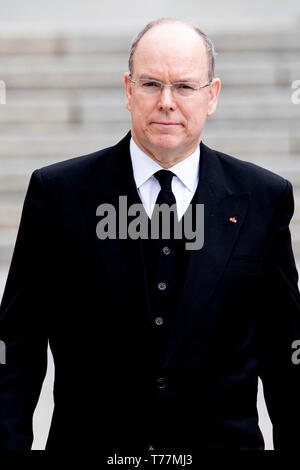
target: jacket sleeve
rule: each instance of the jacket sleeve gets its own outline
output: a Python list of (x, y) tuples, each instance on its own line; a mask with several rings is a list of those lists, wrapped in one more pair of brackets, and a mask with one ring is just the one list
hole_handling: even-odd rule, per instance
[(0, 364), (0, 449), (23, 450), (30, 450), (33, 439), (32, 422), (33, 415), (39, 396), (47, 367), (48, 321), (48, 305), (51, 282), (51, 270), (49, 260), (51, 256), (51, 228), (47, 197), (40, 171), (36, 170), (31, 177), (24, 204), (15, 247), (7, 281), (0, 309), (0, 339), (5, 346), (6, 353), (5, 364)]
[(300, 296), (298, 286), (298, 275), (293, 254), (289, 224), (294, 211), (294, 205), (292, 185), (286, 180), (286, 187), (281, 195), (268, 252), (264, 280), (262, 284), (262, 299), (259, 317), (258, 337), (260, 352), (260, 376), (263, 382), (264, 394), (267, 407), (273, 426), (273, 432), (274, 450), (289, 450), (298, 449), (300, 440), (300, 366), (295, 359), (295, 341), (300, 340)]

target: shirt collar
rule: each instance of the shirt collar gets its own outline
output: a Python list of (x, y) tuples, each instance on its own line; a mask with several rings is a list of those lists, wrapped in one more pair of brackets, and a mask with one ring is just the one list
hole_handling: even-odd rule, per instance
[[(137, 188), (139, 189), (155, 172), (164, 168), (156, 162), (138, 147), (138, 146), (131, 136), (130, 145), (130, 152), (134, 176)], [(199, 173), (200, 150), (200, 146), (197, 146), (196, 150), (190, 155), (178, 163), (169, 168), (191, 192), (194, 191), (198, 183)]]

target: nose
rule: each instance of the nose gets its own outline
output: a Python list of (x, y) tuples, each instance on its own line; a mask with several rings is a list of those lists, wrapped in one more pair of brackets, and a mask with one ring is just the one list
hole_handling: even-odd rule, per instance
[(158, 105), (160, 110), (175, 110), (176, 108), (176, 102), (174, 98), (173, 93), (170, 86), (164, 86), (159, 96)]

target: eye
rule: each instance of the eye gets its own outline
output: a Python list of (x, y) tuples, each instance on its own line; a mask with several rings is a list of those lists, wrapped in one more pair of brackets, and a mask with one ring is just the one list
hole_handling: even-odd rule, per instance
[(148, 80), (150, 81), (144, 81), (142, 82), (142, 86), (145, 88), (157, 87), (160, 88), (161, 86), (159, 82), (152, 81)]
[(191, 84), (183, 83), (177, 83), (176, 86), (177, 89), (182, 90), (193, 90), (194, 88)]

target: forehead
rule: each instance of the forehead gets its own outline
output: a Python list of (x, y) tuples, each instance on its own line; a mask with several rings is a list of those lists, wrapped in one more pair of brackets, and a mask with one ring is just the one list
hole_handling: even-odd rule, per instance
[(206, 48), (203, 39), (191, 28), (185, 25), (171, 24), (164, 24), (155, 27), (150, 30), (141, 38), (134, 55), (134, 69), (136, 73), (167, 74), (182, 74), (196, 77), (207, 73), (208, 69), (208, 61)]

